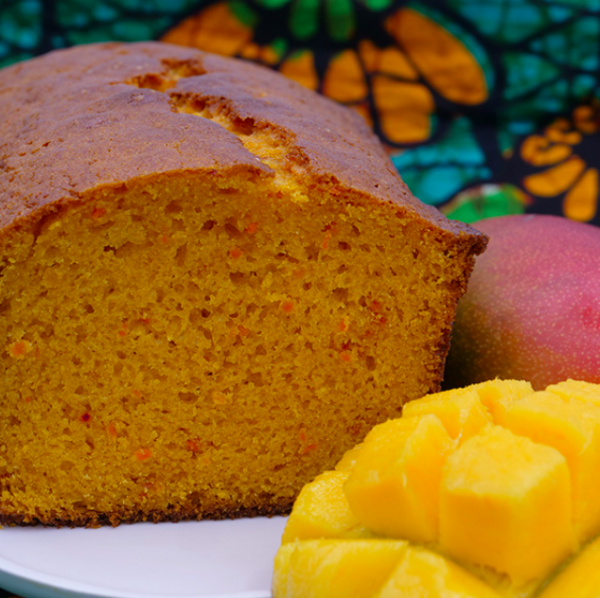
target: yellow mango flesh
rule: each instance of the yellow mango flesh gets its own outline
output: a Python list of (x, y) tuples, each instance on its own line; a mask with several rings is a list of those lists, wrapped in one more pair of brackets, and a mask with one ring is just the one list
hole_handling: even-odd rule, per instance
[(571, 476), (573, 507), (573, 519), (578, 539), (582, 543), (600, 533), (600, 404), (578, 400), (569, 400), (555, 393), (549, 392), (537, 392), (511, 404), (506, 411), (504, 425), (515, 433), (558, 450), (567, 460)]
[(446, 455), (454, 444), (439, 419), (431, 414), (423, 417), (391, 420), (374, 428), (367, 436), (356, 456), (356, 460), (344, 489), (351, 511), (365, 525), (381, 535), (404, 538), (417, 542), (434, 542), (438, 537), (438, 507), (439, 485)]
[(410, 598), (414, 597), (425, 598), (501, 598), (499, 594), (482, 581), (450, 560), (425, 549), (409, 547), (404, 556), (381, 591), (374, 596), (378, 598)]
[(571, 380), (567, 380), (562, 382), (548, 386), (545, 392), (550, 392), (567, 400), (578, 400), (600, 406), (600, 385), (583, 381)]
[(287, 543), (281, 545), (276, 554), (273, 565), (273, 574), (272, 578), (271, 591), (273, 598), (283, 598), (288, 596), (288, 585), (288, 581), (290, 566), (290, 558), (295, 548), (294, 544)]
[(467, 388), (477, 392), (482, 403), (487, 409), (496, 424), (500, 424), (504, 413), (508, 405), (534, 392), (532, 385), (528, 381), (514, 380), (503, 380), (495, 379), (472, 385)]
[(369, 537), (375, 534), (365, 527), (351, 511), (343, 489), (344, 484), (348, 478), (350, 471), (326, 471), (303, 487), (295, 503), (285, 528), (282, 538), (283, 544), (297, 540), (320, 538)]
[(479, 579), (448, 559), (426, 549), (411, 547), (405, 542), (387, 539), (365, 540), (345, 540), (317, 539), (290, 543), (281, 546), (276, 556), (272, 589), (273, 598), (501, 598), (499, 594)]
[(335, 466), (335, 470), (340, 471), (349, 470), (353, 468), (356, 461), (356, 458), (360, 451), (362, 445), (359, 444), (345, 452), (345, 453), (340, 460)]
[(501, 573), (505, 573), (519, 585), (547, 575), (573, 551), (574, 541), (571, 514), (569, 472), (564, 457), (556, 450), (517, 436), (498, 426), (490, 426), (479, 435), (468, 440), (447, 459), (440, 495), (440, 544), (442, 551), (459, 560), (490, 567)]
[(275, 571), (272, 587), (273, 598), (341, 598), (345, 597), (362, 598), (372, 598), (389, 577), (406, 550), (407, 543), (399, 540), (342, 540), (320, 539), (289, 543), (280, 547), (275, 560)]
[(546, 587), (535, 598), (598, 598), (600, 594), (600, 537), (583, 549), (580, 554), (552, 579)]
[[(364, 441), (346, 453), (330, 476), (318, 476), (317, 481), (337, 487), (312, 493), (311, 501), (299, 501), (293, 511), (332, 512), (328, 502), (337, 504), (333, 512), (351, 514), (358, 523), (366, 543), (383, 540), (380, 535), (421, 543), (419, 548), (409, 543), (390, 574), (370, 596), (374, 598), (494, 598), (600, 598), (600, 538), (591, 542), (577, 554), (578, 545), (599, 532), (597, 521), (600, 504), (600, 465), (597, 461), (597, 425), (600, 421), (600, 385), (570, 380), (549, 386), (546, 391), (535, 393), (528, 382), (492, 380), (461, 389), (435, 394), (408, 405), (401, 420), (392, 420), (374, 428)], [(312, 596), (304, 585), (296, 594), (288, 583), (287, 565), (278, 554), (274, 579), (285, 577), (285, 591), (273, 595), (300, 598)], [(326, 529), (305, 526), (303, 536), (347, 538), (348, 527), (332, 525)], [(296, 572), (302, 566), (318, 567), (307, 558), (297, 561)], [(280, 551), (312, 541), (308, 539), (284, 544)], [(349, 542), (345, 539), (331, 539), (327, 542)]]
[(496, 379), (476, 384), (465, 388), (449, 390), (426, 396), (421, 399), (406, 404), (403, 409), (403, 417), (412, 417), (427, 414), (434, 414), (441, 420), (451, 437), (462, 442), (477, 433), (486, 425), (490, 423), (499, 423), (503, 421), (506, 410), (510, 404), (534, 392), (532, 385), (525, 381)]
[(403, 418), (418, 417), (428, 414), (432, 414), (438, 417), (451, 437), (462, 442), (476, 434), (484, 427), (492, 423), (492, 419), (489, 413), (480, 400), (477, 392), (474, 390), (450, 396), (429, 395), (420, 400), (407, 403), (403, 409)]

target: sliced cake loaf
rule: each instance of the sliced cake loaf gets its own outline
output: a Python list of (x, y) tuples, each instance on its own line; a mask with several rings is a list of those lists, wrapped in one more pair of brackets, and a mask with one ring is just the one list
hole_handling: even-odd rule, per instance
[(331, 466), (376, 423), (398, 415), (404, 402), (439, 389), (457, 301), (465, 290), (475, 255), (484, 249), (486, 237), (465, 225), (449, 221), (412, 197), (366, 124), (356, 115), (266, 69), (162, 43), (90, 45), (56, 52), (0, 71), (0, 410), (0, 522), (5, 524), (96, 525), (129, 521), (232, 517), (286, 512), (304, 483)]

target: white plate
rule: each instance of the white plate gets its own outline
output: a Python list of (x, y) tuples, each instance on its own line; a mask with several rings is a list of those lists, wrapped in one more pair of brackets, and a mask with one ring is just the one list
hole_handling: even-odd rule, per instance
[(95, 529), (0, 528), (0, 587), (27, 598), (193, 598), (269, 598), (273, 562), (286, 521), (283, 517), (235, 520), (125, 525)]

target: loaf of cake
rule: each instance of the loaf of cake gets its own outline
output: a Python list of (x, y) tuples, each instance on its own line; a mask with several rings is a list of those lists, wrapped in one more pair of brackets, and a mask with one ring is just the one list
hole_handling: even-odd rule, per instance
[(270, 515), (288, 512), (302, 485), (332, 465), (375, 424), (400, 414), (403, 403), (439, 389), (457, 301), (464, 291), (476, 256), (485, 248), (486, 237), (465, 225), (450, 221), (412, 197), (362, 118), (270, 71), (245, 63), (163, 43), (124, 44), (110, 43), (62, 50), (0, 70), (0, 524), (91, 526), (132, 522)]

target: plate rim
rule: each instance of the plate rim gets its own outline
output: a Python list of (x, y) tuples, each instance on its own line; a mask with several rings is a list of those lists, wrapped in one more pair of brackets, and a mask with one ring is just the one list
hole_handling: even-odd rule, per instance
[[(10, 561), (4, 557), (0, 557), (0, 587), (23, 597), (30, 596), (45, 598), (54, 598), (58, 595), (76, 598), (271, 598), (273, 594), (254, 590), (234, 593), (202, 595), (194, 594), (165, 594), (161, 593), (151, 594), (103, 588), (94, 584), (85, 583), (59, 576), (52, 575), (34, 570)], [(29, 588), (33, 589), (30, 593)]]
[[(272, 598), (272, 582), (263, 577), (261, 584), (253, 584), (247, 589), (243, 585), (236, 587), (225, 587), (221, 590), (218, 586), (210, 582), (206, 592), (202, 593), (202, 587), (187, 583), (171, 585), (168, 581), (169, 577), (154, 590), (152, 582), (126, 582), (119, 588), (119, 576), (123, 571), (116, 565), (111, 575), (111, 561), (106, 559), (106, 569), (86, 579), (85, 575), (77, 575), (77, 562), (69, 559), (73, 559), (72, 551), (67, 550), (63, 553), (59, 542), (57, 549), (64, 557), (56, 569), (51, 565), (46, 567), (37, 552), (29, 560), (28, 553), (35, 545), (29, 545), (30, 539), (26, 539), (24, 544), (17, 542), (17, 548), (11, 551), (11, 535), (20, 530), (11, 526), (0, 526), (0, 534), (4, 531), (8, 532), (0, 545), (0, 588), (23, 598)], [(233, 538), (242, 533), (241, 538), (247, 538), (249, 532), (254, 535), (257, 528), (233, 527)], [(267, 518), (271, 524), (275, 524), (279, 537), (288, 517)], [(255, 518), (224, 521), (232, 526), (247, 519), (253, 526), (265, 518)], [(42, 542), (41, 555), (53, 550), (54, 542)], [(185, 545), (190, 536), (188, 531), (182, 538), (176, 537), (175, 542)], [(250, 558), (248, 571), (258, 566), (262, 569), (262, 565)], [(235, 559), (226, 565), (228, 570), (235, 571)], [(223, 571), (223, 558), (214, 562)], [(145, 574), (133, 571), (138, 579)], [(206, 521), (213, 526), (217, 521)], [(269, 554), (279, 543), (269, 549)], [(168, 532), (167, 538), (174, 537)], [(233, 559), (241, 557), (238, 553)], [(29, 533), (32, 528), (25, 528)], [(161, 535), (156, 540), (161, 542)], [(135, 580), (131, 575), (129, 581)]]

